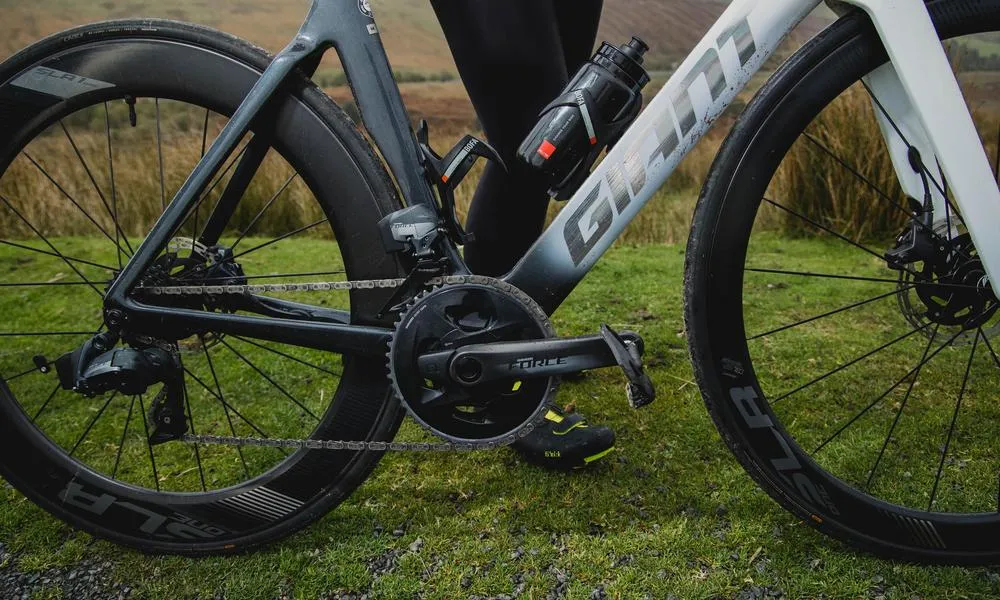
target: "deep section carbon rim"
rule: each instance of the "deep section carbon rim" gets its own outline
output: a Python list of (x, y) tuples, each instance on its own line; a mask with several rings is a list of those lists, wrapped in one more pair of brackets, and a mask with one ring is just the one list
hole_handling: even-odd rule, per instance
[[(96, 534), (148, 550), (196, 553), (240, 550), (289, 534), (343, 500), (371, 471), (380, 453), (366, 451), (325, 453), (293, 448), (204, 446), (173, 442), (150, 447), (150, 413), (161, 384), (140, 395), (107, 393), (90, 398), (59, 388), (52, 364), (102, 329), (101, 301), (104, 291), (268, 62), (241, 42), (204, 29), (175, 23), (145, 22), (88, 26), (71, 38), (49, 39), (0, 67), (0, 92), (10, 96), (16, 75), (50, 73), (57, 53), (61, 80), (98, 82), (95, 89), (59, 88), (70, 99), (60, 102), (25, 78), (8, 105), (20, 118), (5, 121), (7, 146), (0, 149), (1, 304), (9, 315), (0, 352), (0, 453), (4, 454), (3, 475), (30, 498), (63, 519)], [(247, 136), (176, 232), (163, 256), (176, 255), (145, 283), (209, 285), (234, 274), (217, 266), (239, 264), (246, 282), (399, 278), (396, 263), (385, 258), (376, 232), (352, 236), (349, 248), (336, 240), (396, 207), (384, 173), (350, 122), (315, 89), (294, 80), (268, 120), (272, 146), (219, 239), (205, 242), (212, 215), (252, 137)], [(388, 397), (383, 362), (349, 358), (235, 336), (192, 329), (165, 341), (180, 354), (190, 432), (202, 435), (390, 441), (399, 421), (399, 407)], [(374, 324), (385, 290), (333, 292), (323, 299), (293, 291), (253, 297), (255, 311), (299, 311), (294, 303), (311, 304), (331, 318)], [(174, 298), (161, 303), (205, 311), (246, 311), (225, 302)], [(215, 274), (203, 260), (211, 244), (227, 248), (229, 259), (216, 254)], [(331, 161), (319, 168), (317, 154)]]
[[(687, 314), (694, 351), (709, 404), (721, 432), (753, 475), (777, 499), (815, 525), (859, 545), (898, 556), (939, 560), (987, 560), (995, 554), (1000, 505), (995, 396), (1000, 377), (995, 294), (981, 283), (981, 265), (952, 202), (916, 228), (935, 247), (920, 259), (889, 266), (886, 256), (901, 245), (897, 237), (909, 231), (923, 208), (903, 196), (878, 125), (906, 144), (900, 120), (861, 78), (886, 60), (876, 36), (863, 16), (854, 14), (806, 48), (749, 109), (745, 124), (723, 152), (725, 180), (707, 188), (688, 257), (709, 256), (696, 267)], [(996, 162), (1000, 112), (991, 84), (1000, 77), (998, 55), (987, 48), (1000, 25), (997, 3), (930, 3), (991, 161)], [(928, 194), (948, 194), (947, 182), (932, 161), (921, 168)]]

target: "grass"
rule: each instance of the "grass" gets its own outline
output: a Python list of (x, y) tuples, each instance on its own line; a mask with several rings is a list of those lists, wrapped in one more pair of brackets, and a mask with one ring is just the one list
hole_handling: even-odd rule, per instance
[[(875, 559), (827, 539), (782, 510), (751, 482), (717, 437), (692, 381), (680, 312), (683, 248), (677, 245), (621, 246), (600, 263), (553, 319), (563, 335), (592, 333), (600, 322), (641, 332), (647, 340), (649, 366), (661, 396), (643, 412), (626, 408), (619, 372), (591, 372), (582, 382), (565, 384), (559, 400), (573, 404), (593, 421), (615, 426), (619, 450), (595, 470), (568, 475), (545, 472), (522, 463), (510, 450), (469, 455), (391, 455), (383, 461), (373, 477), (340, 508), (296, 536), (253, 554), (196, 560), (144, 556), (75, 532), (9, 489), (0, 490), (0, 538), (9, 554), (4, 568), (43, 574), (87, 560), (111, 563), (110, 573), (143, 598), (325, 598), (347, 593), (379, 598), (499, 596), (542, 598), (559, 589), (571, 598), (590, 597), (599, 587), (610, 597), (700, 598), (785, 596), (789, 597), (990, 598), (1000, 593), (1000, 575), (989, 569), (927, 568)], [(793, 358), (803, 355), (841, 361), (902, 325), (892, 300), (879, 303), (852, 330), (843, 322), (806, 328), (803, 333), (767, 335), (753, 350), (767, 374), (764, 386), (788, 387), (810, 376), (810, 363)], [(785, 318), (808, 314), (819, 304), (836, 305), (871, 290), (821, 282), (756, 280), (748, 281), (749, 330), (760, 331)], [(0, 294), (7, 322), (23, 327), (55, 327), (98, 316), (88, 302), (71, 302), (71, 288)], [(780, 268), (817, 261), (837, 272), (876, 270), (848, 248), (809, 239), (787, 240), (764, 234), (754, 244), (755, 265)], [(212, 347), (223, 386), (250, 418), (267, 418), (290, 435), (310, 422), (285, 403), (277, 414), (265, 407), (282, 399)], [(335, 267), (340, 263), (332, 243), (320, 240), (288, 240), (263, 251), (246, 266), (255, 273), (280, 272), (300, 264)], [(810, 397), (800, 416), (836, 420), (869, 391), (896, 371), (893, 357), (873, 361), (854, 376), (856, 393), (832, 405), (833, 384)], [(0, 275), (6, 282), (28, 271), (43, 281), (73, 278), (61, 262), (5, 248), (0, 253)], [(99, 407), (94, 402), (66, 396), (59, 419), (42, 423), (65, 446)], [(325, 385), (262, 355), (264, 369), (279, 373), (288, 390), (310, 391), (308, 405), (321, 409)], [(990, 395), (976, 390), (971, 403), (979, 411), (963, 419), (963, 436), (989, 435), (973, 423), (996, 421)], [(115, 257), (92, 238), (55, 239), (65, 251), (101, 262)], [(239, 458), (225, 449), (208, 460), (219, 483), (240, 474)], [(967, 354), (956, 351), (921, 397), (923, 409), (950, 404), (954, 395), (935, 401), (933, 387)], [(165, 469), (160, 483), (172, 489), (197, 489), (197, 477), (180, 469)], [(115, 438), (103, 447), (95, 431), (82, 456), (93, 460), (113, 454)], [(34, 350), (17, 341), (0, 352), (5, 373), (14, 357)], [(959, 470), (956, 464), (949, 480), (971, 484), (996, 480)], [(203, 431), (229, 429), (221, 410), (201, 421)], [(829, 466), (846, 469), (861, 464), (859, 457), (843, 455), (846, 441)], [(298, 355), (335, 369), (336, 360), (297, 351)], [(34, 597), (59, 597), (60, 589), (38, 585)], [(208, 407), (208, 391), (192, 397), (196, 412)], [(401, 439), (424, 439), (416, 427), (406, 424)], [(912, 443), (920, 452), (936, 444), (926, 435)], [(191, 357), (191, 370), (204, 375), (205, 362)], [(38, 398), (25, 396), (25, 406), (37, 406)], [(872, 417), (884, 425), (891, 411)], [(142, 448), (137, 435), (126, 448)], [(823, 430), (815, 421), (802, 431)], [(141, 466), (139, 454), (124, 459)], [(913, 421), (931, 427), (931, 417)], [(919, 453), (911, 460), (926, 465)]]

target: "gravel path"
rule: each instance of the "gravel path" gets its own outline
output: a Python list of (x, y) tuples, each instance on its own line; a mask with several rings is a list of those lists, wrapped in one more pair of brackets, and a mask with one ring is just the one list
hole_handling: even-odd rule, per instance
[(18, 557), (8, 552), (4, 544), (0, 542), (0, 597), (9, 600), (26, 600), (45, 590), (60, 589), (62, 597), (77, 600), (96, 600), (123, 599), (131, 597), (132, 591), (130, 587), (115, 581), (111, 573), (111, 563), (87, 560), (66, 567), (48, 569), (42, 572), (26, 573), (20, 570)]

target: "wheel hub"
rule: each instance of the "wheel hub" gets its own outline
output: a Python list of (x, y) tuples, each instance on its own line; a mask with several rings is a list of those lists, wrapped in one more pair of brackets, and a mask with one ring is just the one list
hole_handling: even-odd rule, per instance
[[(221, 246), (208, 247), (189, 238), (175, 238), (169, 244), (166, 252), (159, 257), (142, 277), (141, 286), (150, 287), (178, 285), (244, 285), (248, 282), (241, 266), (233, 260), (231, 249)], [(234, 312), (231, 308), (211, 296), (170, 295), (149, 297), (146, 301), (166, 304), (172, 307), (219, 312)], [(201, 353), (204, 349), (219, 343), (223, 335), (208, 331), (178, 330), (169, 338), (177, 343), (179, 350), (183, 353)], [(157, 339), (165, 336), (159, 335)]]
[[(471, 387), (456, 381), (438, 384), (425, 380), (418, 371), (417, 359), (422, 354), (456, 349), (472, 344), (532, 340), (554, 337), (555, 333), (544, 312), (529, 298), (512, 286), (489, 278), (476, 278), (476, 283), (448, 285), (419, 296), (403, 314), (394, 333), (388, 357), (390, 376), (396, 394), (417, 421), (436, 435), (453, 442), (499, 442), (537, 420), (555, 388), (555, 379), (507, 380)], [(477, 380), (482, 366), (473, 361), (468, 364), (455, 364), (453, 370), (456, 378), (466, 382)]]

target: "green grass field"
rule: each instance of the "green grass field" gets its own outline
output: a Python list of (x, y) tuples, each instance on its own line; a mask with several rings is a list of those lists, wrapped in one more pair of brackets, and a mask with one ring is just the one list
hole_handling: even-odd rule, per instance
[[(618, 433), (618, 451), (596, 469), (569, 475), (546, 472), (524, 464), (509, 450), (469, 455), (395, 455), (387, 457), (370, 480), (340, 508), (289, 540), (247, 555), (196, 560), (141, 555), (71, 530), (10, 489), (0, 490), (0, 579), (17, 576), (29, 598), (69, 597), (65, 572), (98, 564), (107, 598), (127, 587), (135, 598), (457, 598), (461, 597), (578, 598), (620, 597), (685, 598), (991, 598), (1000, 593), (1000, 574), (988, 569), (930, 568), (878, 560), (825, 538), (780, 508), (753, 484), (719, 439), (702, 404), (688, 361), (681, 316), (682, 246), (618, 247), (601, 263), (553, 319), (561, 334), (591, 334), (601, 322), (642, 332), (649, 346), (648, 360), (661, 396), (648, 410), (632, 411), (625, 404), (619, 372), (592, 372), (582, 381), (564, 385), (559, 401), (574, 404), (593, 421), (612, 424)], [(97, 306), (71, 300), (82, 288), (3, 293), (2, 314), (19, 327), (82, 324), (97, 317)], [(289, 405), (276, 414), (264, 408), (280, 397), (220, 357), (224, 350), (212, 346), (223, 388), (245, 390), (229, 398), (252, 420), (292, 432), (310, 423)], [(837, 302), (851, 299), (851, 289), (826, 283), (801, 284), (787, 302), (771, 298), (784, 288), (758, 282), (748, 287), (763, 328), (773, 319), (812, 309), (809, 298)], [(245, 266), (257, 273), (280, 271), (304, 260), (320, 268), (340, 265), (334, 245), (320, 240), (289, 240), (265, 250)], [(758, 265), (778, 265), (791, 253), (811, 254), (832, 270), (859, 267), (852, 251), (813, 240), (784, 241), (764, 236)], [(29, 271), (40, 280), (70, 281), (72, 276), (61, 262), (7, 248), (0, 252), (0, 273), (5, 281)], [(67, 396), (42, 428), (69, 445), (100, 403)], [(789, 337), (769, 336), (767, 361), (811, 354), (840, 334), (820, 327)], [(324, 385), (281, 366), (279, 358), (260, 363), (316, 408), (322, 408)], [(894, 300), (879, 303), (841, 351), (843, 357), (871, 342), (873, 322), (893, 326)], [(222, 449), (210, 458), (209, 486), (242, 474), (237, 453)], [(107, 469), (118, 440), (99, 437), (97, 429), (81, 446), (81, 457)], [(192, 471), (160, 469), (160, 484), (171, 489), (195, 489), (199, 482)], [(65, 239), (59, 245), (97, 263), (108, 259), (91, 239)], [(199, 413), (202, 432), (226, 433), (228, 426), (221, 409), (214, 414)], [(141, 437), (132, 432), (122, 464), (142, 466)], [(879, 371), (894, 371), (890, 358), (876, 360), (859, 377), (877, 377)], [(789, 368), (771, 373), (771, 381), (791, 383), (807, 375)], [(24, 353), (23, 346), (10, 345), (0, 352), (0, 363)], [(400, 439), (427, 439), (415, 426), (405, 424)], [(195, 410), (208, 405), (208, 391), (192, 394)], [(204, 365), (192, 357), (189, 369), (204, 376)], [(40, 400), (25, 393), (24, 407), (36, 407)], [(247, 456), (251, 470), (268, 455)], [(309, 355), (330, 368), (338, 361)], [(236, 423), (239, 434), (249, 434), (246, 424)], [(152, 485), (137, 473), (134, 483)], [(158, 455), (169, 463), (169, 448)]]

